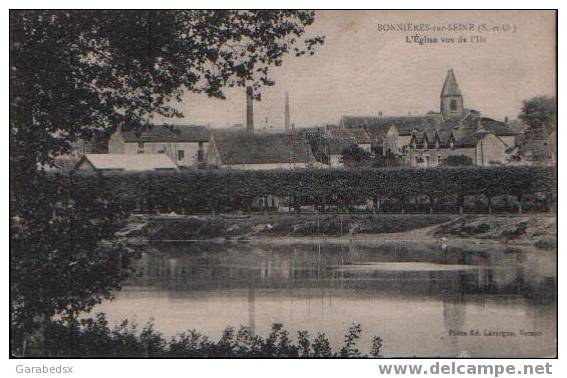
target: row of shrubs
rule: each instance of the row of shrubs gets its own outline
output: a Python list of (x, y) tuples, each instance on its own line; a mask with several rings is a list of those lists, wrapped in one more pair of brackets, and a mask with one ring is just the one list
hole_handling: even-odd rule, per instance
[(338, 169), (284, 170), (260, 171), (224, 170), (191, 170), (176, 172), (131, 173), (74, 175), (53, 180), (58, 184), (65, 182), (72, 188), (83, 193), (90, 191), (111, 193), (113, 199), (130, 208), (151, 212), (157, 209), (169, 209), (177, 212), (190, 213), (239, 210), (250, 210), (255, 198), (271, 195), (286, 199), (290, 207), (313, 206), (320, 208), (327, 207), (345, 209), (372, 201), (376, 206), (396, 204), (397, 210), (411, 207), (411, 202), (416, 203), (416, 198), (426, 198), (431, 207), (453, 202), (455, 209), (463, 208), (467, 196), (484, 196), (488, 201), (497, 196), (505, 195), (514, 196), (521, 203), (524, 197), (534, 198), (537, 193), (549, 203), (556, 193), (556, 167), (524, 167), (500, 166), (496, 167), (441, 167), (425, 169), (396, 168), (388, 169), (362, 169), (358, 170)]
[(175, 357), (194, 358), (219, 357), (228, 358), (251, 357), (265, 358), (269, 357), (284, 358), (375, 357), (381, 357), (382, 341), (381, 337), (373, 337), (370, 354), (364, 354), (355, 346), (362, 332), (360, 324), (353, 324), (345, 335), (344, 343), (337, 351), (333, 350), (325, 334), (320, 333), (312, 341), (307, 331), (299, 331), (295, 342), (281, 323), (273, 324), (270, 334), (265, 338), (252, 334), (248, 328), (242, 327), (237, 331), (230, 327), (226, 328), (218, 341), (213, 341), (194, 330), (182, 333), (168, 340), (160, 333), (155, 330), (150, 322), (141, 329), (135, 324), (125, 321), (111, 329), (104, 314), (100, 313), (96, 317), (83, 320), (51, 321), (45, 327), (43, 334), (44, 340), (29, 352), (46, 357), (79, 357), (134, 358), (138, 357), (149, 358), (166, 358)]

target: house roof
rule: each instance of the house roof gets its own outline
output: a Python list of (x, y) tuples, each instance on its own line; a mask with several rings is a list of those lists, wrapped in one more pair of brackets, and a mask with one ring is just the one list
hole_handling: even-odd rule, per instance
[(293, 132), (276, 134), (260, 134), (250, 133), (246, 131), (223, 129), (214, 129), (210, 131), (222, 165), (245, 164), (262, 164), (285, 163), (305, 163), (314, 159), (306, 139), (297, 133)]
[(91, 164), (94, 169), (99, 170), (113, 170), (136, 171), (142, 171), (168, 169), (173, 169), (177, 170), (177, 167), (171, 159), (167, 155), (161, 154), (86, 154), (77, 165), (77, 167), (86, 160)]
[(195, 125), (153, 125), (152, 127), (142, 132), (132, 131), (122, 131), (122, 136), (125, 142), (139, 143), (140, 142), (208, 142), (210, 137), (210, 132), (205, 126)]
[(456, 80), (453, 69), (450, 69), (447, 74), (442, 90), (441, 95), (442, 97), (449, 96), (462, 96), (462, 95)]
[(394, 126), (398, 129), (399, 135), (413, 135), (415, 131), (422, 133), (417, 137), (421, 144), (423, 137), (423, 131), (427, 134), (429, 142), (433, 143), (434, 129), (439, 133), (442, 144), (448, 143), (449, 136), (452, 132), (457, 143), (470, 145), (476, 143), (475, 134), (480, 124), (485, 130), (498, 136), (514, 136), (516, 134), (506, 123), (485, 117), (479, 117), (479, 112), (474, 110), (467, 110), (463, 118), (448, 120), (440, 123), (433, 117), (424, 116), (416, 117), (360, 117), (346, 116), (341, 118), (341, 125), (347, 128), (358, 129), (364, 129), (369, 136), (373, 144), (380, 145), (383, 141), (390, 127)]
[(342, 139), (326, 138), (326, 142), (328, 147), (328, 153), (332, 155), (341, 154), (342, 154), (343, 150), (348, 147), (354, 144), (355, 144), (352, 140), (346, 139)]
[(327, 128), (327, 132), (330, 137), (334, 139), (346, 141), (350, 143), (361, 144), (371, 144), (371, 139), (368, 133), (363, 129), (353, 128), (355, 129), (341, 128)]

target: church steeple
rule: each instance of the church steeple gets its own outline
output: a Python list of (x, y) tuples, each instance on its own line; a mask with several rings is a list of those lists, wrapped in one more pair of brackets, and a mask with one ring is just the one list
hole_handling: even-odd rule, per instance
[(453, 69), (450, 69), (447, 74), (440, 96), (440, 109), (444, 120), (463, 115), (464, 106), (463, 105), (463, 97), (457, 83)]

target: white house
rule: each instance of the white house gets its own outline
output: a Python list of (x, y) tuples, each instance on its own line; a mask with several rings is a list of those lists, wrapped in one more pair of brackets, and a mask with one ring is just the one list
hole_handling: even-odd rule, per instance
[(128, 172), (141, 171), (177, 171), (178, 167), (166, 154), (137, 154), (133, 155), (121, 154), (85, 154), (76, 165), (75, 172), (120, 172), (124, 171)]
[(208, 148), (210, 136), (209, 130), (204, 126), (186, 125), (167, 126), (163, 125), (155, 125), (150, 128), (142, 132), (130, 131), (125, 131), (119, 128), (111, 136), (109, 142), (109, 154), (165, 154), (177, 165), (183, 167), (193, 167), (198, 165), (204, 163)]

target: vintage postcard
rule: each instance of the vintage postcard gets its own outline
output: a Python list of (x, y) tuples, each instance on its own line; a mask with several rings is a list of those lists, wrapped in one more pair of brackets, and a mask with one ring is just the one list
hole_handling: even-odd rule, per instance
[(479, 358), (555, 358), (557, 354), (557, 11), (551, 10), (11, 10), (10, 15), (10, 349), (11, 358), (293, 358), (400, 357)]

